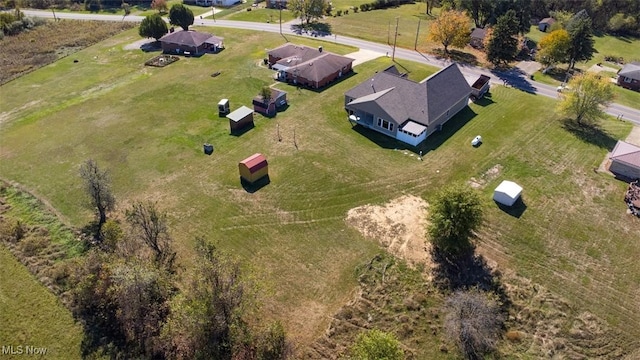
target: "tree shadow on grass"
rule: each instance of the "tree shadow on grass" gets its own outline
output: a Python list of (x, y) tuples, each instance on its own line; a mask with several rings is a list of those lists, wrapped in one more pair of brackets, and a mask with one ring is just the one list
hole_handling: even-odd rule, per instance
[(162, 51), (162, 49), (160, 41), (150, 41), (152, 42), (145, 43), (140, 46), (140, 49), (145, 52), (155, 52)]
[(330, 24), (318, 22), (313, 22), (308, 24), (304, 23), (305, 24), (297, 24), (291, 25), (291, 30), (298, 35), (302, 35), (304, 34), (315, 37), (321, 36), (320, 37), (328, 36), (332, 34), (332, 29)]
[(491, 292), (497, 295), (504, 311), (511, 305), (511, 303), (501, 282), (500, 273), (491, 269), (482, 255), (476, 253), (473, 247), (457, 255), (448, 254), (434, 247), (431, 251), (431, 254), (434, 265), (432, 272), (434, 283), (442, 290), (453, 292), (459, 290), (468, 290), (474, 288), (487, 292)]
[(435, 49), (434, 53), (438, 59), (448, 59), (457, 62), (477, 66), (479, 63), (476, 56), (470, 53), (465, 52), (453, 49), (449, 50), (449, 54), (445, 53), (443, 49)]
[(617, 140), (604, 130), (598, 124), (578, 124), (575, 120), (568, 118), (562, 119), (562, 127), (582, 141), (611, 151), (617, 142)]
[(528, 77), (529, 77), (522, 69), (516, 68), (506, 70), (504, 69), (497, 68), (492, 70), (490, 72), (503, 81), (503, 85), (512, 87), (531, 94), (536, 94), (536, 88), (529, 82)]

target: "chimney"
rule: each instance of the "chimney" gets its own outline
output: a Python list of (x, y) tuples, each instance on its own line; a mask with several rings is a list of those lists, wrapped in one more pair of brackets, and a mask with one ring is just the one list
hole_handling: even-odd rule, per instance
[(318, 49), (319, 52), (322, 52), (323, 51), (323, 47), (321, 46), (319, 46)]

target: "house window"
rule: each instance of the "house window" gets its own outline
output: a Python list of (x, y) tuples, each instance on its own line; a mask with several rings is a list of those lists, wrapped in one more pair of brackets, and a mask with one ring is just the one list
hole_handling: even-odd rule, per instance
[(378, 118), (377, 122), (378, 126), (383, 128), (387, 130), (392, 132), (394, 124), (389, 122), (389, 121), (379, 118)]
[(632, 78), (626, 77), (624, 77), (623, 81), (627, 83), (631, 83), (632, 82)]

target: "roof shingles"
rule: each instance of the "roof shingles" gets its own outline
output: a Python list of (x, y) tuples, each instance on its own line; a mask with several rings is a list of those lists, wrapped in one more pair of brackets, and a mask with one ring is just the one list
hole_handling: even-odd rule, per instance
[[(368, 80), (346, 92), (345, 96), (354, 100), (348, 104), (357, 105), (365, 100), (374, 102), (388, 114), (396, 123), (401, 124), (408, 120), (412, 120), (425, 126), (446, 112), (457, 101), (470, 94), (471, 90), (469, 85), (459, 69), (455, 64), (451, 64), (420, 83), (395, 75), (393, 71), (385, 71), (377, 73)], [(374, 98), (369, 95), (385, 91), (383, 95)]]

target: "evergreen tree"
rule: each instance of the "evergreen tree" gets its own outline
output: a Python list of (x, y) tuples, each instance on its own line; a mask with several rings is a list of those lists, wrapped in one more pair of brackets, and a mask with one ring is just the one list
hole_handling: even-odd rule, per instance
[(487, 45), (487, 59), (495, 65), (497, 65), (502, 62), (506, 63), (510, 60), (514, 59), (518, 49), (516, 36), (519, 31), (519, 24), (514, 10), (509, 10), (507, 13), (499, 18), (497, 23), (493, 30), (492, 36)]
[(570, 37), (569, 55), (570, 63), (569, 69), (572, 69), (575, 65), (575, 61), (586, 61), (591, 59), (595, 51), (594, 46), (592, 24), (591, 19), (585, 10), (582, 10), (573, 16), (567, 25), (567, 30)]
[(194, 16), (192, 11), (188, 8), (181, 4), (174, 4), (171, 8), (169, 12), (169, 17), (171, 25), (176, 25), (182, 27), (186, 32), (190, 26), (194, 23)]
[(168, 28), (166, 23), (158, 13), (147, 16), (144, 20), (143, 18), (139, 28), (139, 35), (143, 37), (152, 37), (157, 41), (168, 32)]

